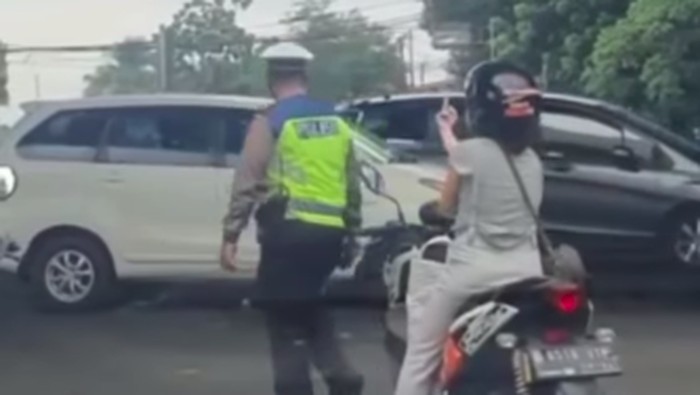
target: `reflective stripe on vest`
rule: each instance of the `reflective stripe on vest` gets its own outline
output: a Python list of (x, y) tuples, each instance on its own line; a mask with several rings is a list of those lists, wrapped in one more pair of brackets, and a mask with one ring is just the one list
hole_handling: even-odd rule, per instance
[(343, 215), (346, 206), (347, 190), (347, 157), (352, 141), (352, 131), (342, 119), (336, 116), (299, 118), (288, 120), (284, 125), (277, 142), (275, 153), (267, 174), (272, 184), (278, 188), (277, 192), (287, 195), (289, 199), (285, 218), (299, 220), (310, 223), (335, 227), (345, 227)]

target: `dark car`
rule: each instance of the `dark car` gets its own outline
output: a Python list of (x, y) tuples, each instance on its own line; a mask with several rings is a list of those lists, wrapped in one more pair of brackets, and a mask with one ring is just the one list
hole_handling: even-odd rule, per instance
[[(671, 261), (683, 266), (700, 265), (700, 152), (694, 144), (651, 122), (619, 107), (595, 100), (569, 95), (545, 94), (542, 118), (543, 143), (539, 150), (546, 169), (546, 184), (542, 215), (546, 229), (555, 240), (567, 242), (579, 248), (589, 262), (606, 262), (613, 260), (631, 265), (644, 265), (648, 268), (658, 268), (658, 263)], [(461, 112), (463, 105), (462, 93), (405, 94), (354, 101), (345, 107), (348, 113), (354, 113), (366, 130), (387, 141), (389, 145), (417, 154), (420, 162), (445, 164), (445, 156), (434, 120), (445, 96)], [(606, 265), (598, 269), (617, 270), (626, 266)]]

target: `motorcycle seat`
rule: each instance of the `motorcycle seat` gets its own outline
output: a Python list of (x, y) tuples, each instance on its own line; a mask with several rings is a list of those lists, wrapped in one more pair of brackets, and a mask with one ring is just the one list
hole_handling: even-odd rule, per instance
[(570, 283), (548, 277), (533, 277), (518, 281), (474, 295), (460, 308), (460, 312), (464, 312), (492, 300), (519, 300), (540, 291), (550, 288)]

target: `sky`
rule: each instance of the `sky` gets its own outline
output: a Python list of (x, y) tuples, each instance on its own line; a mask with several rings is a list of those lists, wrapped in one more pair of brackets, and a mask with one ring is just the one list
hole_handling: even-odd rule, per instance
[[(0, 0), (0, 39), (12, 46), (39, 45), (43, 46), (64, 45), (102, 44), (117, 42), (127, 37), (150, 37), (160, 24), (167, 23), (186, 0)], [(107, 59), (99, 53), (81, 54), (13, 54), (9, 59), (11, 106), (7, 108), (0, 108), (0, 123), (11, 123), (22, 113), (17, 110), (17, 104), (30, 100), (79, 97), (84, 87), (83, 77)], [(397, 35), (417, 28), (417, 20), (423, 6), (421, 0), (335, 0), (332, 10), (341, 12), (357, 8), (370, 19), (379, 23), (385, 21)], [(239, 25), (258, 35), (284, 35), (286, 27), (278, 23), (293, 7), (295, 0), (253, 0), (253, 5), (239, 16)], [(417, 64), (425, 63), (425, 82), (445, 78), (443, 65), (447, 54), (431, 49), (429, 36), (421, 30), (414, 30), (414, 51)]]

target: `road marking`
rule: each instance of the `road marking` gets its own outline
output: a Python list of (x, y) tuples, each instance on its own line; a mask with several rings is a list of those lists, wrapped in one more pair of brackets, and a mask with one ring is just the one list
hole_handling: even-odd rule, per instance
[(178, 375), (185, 376), (193, 376), (201, 374), (201, 370), (200, 369), (192, 368), (185, 368), (187, 369), (182, 369), (177, 372)]

